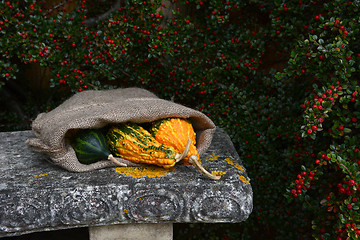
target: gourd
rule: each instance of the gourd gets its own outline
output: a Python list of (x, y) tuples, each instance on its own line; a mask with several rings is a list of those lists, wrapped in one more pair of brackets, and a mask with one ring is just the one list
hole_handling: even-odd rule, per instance
[(143, 163), (156, 165), (165, 168), (171, 168), (179, 161), (183, 159), (187, 154), (190, 146), (190, 141), (187, 147), (183, 149), (182, 154), (178, 154), (174, 148), (169, 146), (166, 146), (160, 143), (145, 129), (139, 125), (134, 123), (123, 123), (110, 128), (106, 136), (108, 140), (108, 144), (111, 152), (120, 157), (135, 163)]
[(180, 118), (164, 118), (166, 119), (161, 119), (152, 123), (151, 132), (155, 139), (159, 142), (167, 146), (170, 146), (181, 153), (184, 149), (189, 138), (191, 142), (189, 151), (187, 155), (183, 160), (184, 164), (190, 164), (196, 167), (199, 171), (210, 179), (218, 180), (222, 177), (211, 174), (200, 165), (200, 158), (196, 146), (196, 134), (190, 121), (186, 119)]
[(72, 137), (70, 141), (70, 144), (73, 148), (79, 161), (84, 164), (89, 164), (94, 163), (98, 161), (107, 159), (113, 162), (119, 166), (126, 166), (126, 164), (121, 163), (116, 160), (111, 153), (108, 146), (106, 138), (102, 131), (98, 129), (89, 129), (85, 130), (80, 130), (79, 133)]

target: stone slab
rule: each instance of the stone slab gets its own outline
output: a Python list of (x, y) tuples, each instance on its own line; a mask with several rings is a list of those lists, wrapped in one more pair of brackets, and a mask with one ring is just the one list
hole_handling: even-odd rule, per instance
[(229, 137), (222, 129), (218, 128), (215, 133), (211, 146), (205, 154), (201, 156), (203, 166), (209, 171), (218, 171), (223, 174), (221, 181), (207, 179), (191, 166), (177, 165), (173, 170), (164, 170), (160, 168), (109, 168), (83, 173), (75, 173), (64, 170), (48, 162), (48, 156), (34, 152), (26, 146), (25, 140), (32, 136), (31, 131), (9, 132), (0, 133), (0, 237), (20, 235), (33, 232), (92, 226), (141, 223), (218, 223), (222, 222), (231, 223), (240, 222), (247, 219), (253, 208), (253, 194), (249, 179), (238, 155)]
[(139, 224), (121, 224), (105, 226), (97, 226), (89, 228), (89, 234), (90, 240), (137, 240), (141, 239), (152, 240), (173, 240), (173, 223), (141, 223)]

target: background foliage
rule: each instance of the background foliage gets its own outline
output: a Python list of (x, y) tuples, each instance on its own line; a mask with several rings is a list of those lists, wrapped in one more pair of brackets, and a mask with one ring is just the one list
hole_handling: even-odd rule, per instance
[(1, 131), (28, 129), (33, 118), (40, 112), (51, 110), (74, 92), (95, 89), (136, 86), (152, 90), (160, 96), (202, 111), (230, 135), (247, 169), (254, 192), (254, 211), (245, 223), (208, 225), (193, 224), (177, 225), (175, 237), (182, 239), (224, 239), (358, 239), (360, 234), (359, 195), (360, 180), (359, 171), (359, 112), (360, 28), (359, 1), (295, 1), (223, 0), (123, 1), (118, 0), (40, 1), (23, 0), (0, 2), (0, 80), (1, 118)]

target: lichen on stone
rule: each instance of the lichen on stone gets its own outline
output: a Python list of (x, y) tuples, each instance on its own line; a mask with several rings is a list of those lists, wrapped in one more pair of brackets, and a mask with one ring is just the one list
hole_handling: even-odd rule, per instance
[(207, 156), (206, 159), (209, 161), (214, 161), (218, 160), (219, 156), (215, 155), (216, 154), (211, 154), (211, 156)]
[(40, 178), (48, 175), (47, 173), (42, 173), (44, 174), (40, 174), (34, 175), (36, 178)]
[(143, 167), (118, 167), (114, 170), (117, 172), (124, 175), (138, 178), (145, 177), (154, 178), (163, 176), (170, 173), (170, 172), (174, 170), (174, 168), (166, 169), (155, 166), (145, 166)]
[(249, 184), (251, 183), (243, 176), (238, 174), (239, 179), (243, 182)]
[(229, 164), (232, 165), (237, 169), (241, 171), (245, 171), (244, 170), (240, 165), (236, 164), (235, 164), (233, 160), (229, 158), (225, 158), (224, 160)]
[(216, 170), (211, 172), (213, 175), (217, 175), (217, 176), (221, 175), (225, 175), (227, 173), (223, 171), (219, 171)]

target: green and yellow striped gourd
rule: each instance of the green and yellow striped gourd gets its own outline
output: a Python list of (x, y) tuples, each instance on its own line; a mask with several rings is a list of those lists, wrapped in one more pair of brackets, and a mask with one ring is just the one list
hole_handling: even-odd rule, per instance
[(165, 168), (170, 168), (187, 155), (188, 147), (182, 154), (178, 154), (174, 148), (160, 143), (145, 129), (139, 125), (134, 123), (123, 123), (111, 128), (110, 129), (107, 134), (107, 138), (110, 150), (113, 154), (120, 157), (135, 163), (143, 163), (156, 165)]

